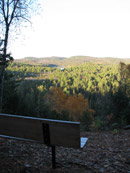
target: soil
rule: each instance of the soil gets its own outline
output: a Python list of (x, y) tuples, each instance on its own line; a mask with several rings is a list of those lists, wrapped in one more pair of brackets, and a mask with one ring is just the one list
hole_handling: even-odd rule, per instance
[(51, 148), (48, 147), (42, 144), (40, 144), (9, 139), (0, 138), (0, 173), (45, 173), (58, 173), (66, 172), (73, 173), (79, 173), (77, 172), (84, 173), (84, 172), (91, 173), (130, 173), (130, 130), (120, 130), (115, 132), (113, 131), (88, 132), (82, 132), (80, 136), (88, 137), (88, 141), (83, 149), (74, 149), (70, 148), (56, 147), (56, 169), (52, 169), (51, 160)]

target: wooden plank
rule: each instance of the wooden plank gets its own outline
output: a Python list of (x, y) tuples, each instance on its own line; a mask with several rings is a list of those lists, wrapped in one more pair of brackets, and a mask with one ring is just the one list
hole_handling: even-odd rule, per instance
[(42, 125), (45, 123), (49, 124), (50, 138), (50, 145), (53, 146), (59, 146), (76, 148), (80, 148), (80, 124), (79, 122), (75, 122), (65, 121), (55, 120), (39, 118), (29, 117), (12, 115), (4, 114), (0, 114), (0, 133), (1, 135), (12, 136), (17, 138), (21, 138), (26, 139), (37, 141), (41, 143), (44, 143), (44, 137)]
[(26, 119), (21, 117), (16, 116), (12, 116), (4, 114), (0, 114), (0, 134), (10, 136), (21, 138), (35, 140), (41, 142), (43, 142), (43, 140), (42, 127), (40, 121), (35, 120), (30, 118), (31, 119), (27, 118)]
[(50, 124), (50, 134), (51, 144), (55, 146), (55, 145), (58, 146), (69, 147), (76, 148), (80, 148), (80, 129), (78, 124), (69, 124), (71, 123), (67, 124), (66, 122), (66, 124), (62, 123), (53, 123), (55, 124)]

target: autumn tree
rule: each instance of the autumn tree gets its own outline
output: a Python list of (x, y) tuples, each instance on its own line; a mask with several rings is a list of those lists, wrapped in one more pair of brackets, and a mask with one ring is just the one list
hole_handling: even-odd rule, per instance
[(12, 58), (8, 52), (8, 44), (10, 37), (11, 32), (10, 32), (12, 28), (16, 28), (24, 21), (29, 21), (30, 18), (32, 14), (31, 11), (35, 10), (31, 7), (36, 3), (34, 0), (0, 0), (0, 33), (1, 43), (0, 43), (2, 47), (1, 52), (0, 60), (1, 64), (0, 82), (0, 113), (2, 110), (2, 105), (3, 89), (3, 85), (5, 73), (5, 69), (7, 65), (8, 60), (12, 59)]
[(56, 111), (57, 113), (61, 114), (65, 111), (67, 111), (71, 120), (72, 118), (75, 121), (80, 121), (81, 118), (84, 112), (85, 112), (89, 113), (86, 115), (89, 117), (90, 114), (91, 118), (94, 112), (93, 110), (89, 108), (88, 99), (85, 99), (83, 95), (80, 95), (78, 96), (74, 94), (74, 95), (67, 96), (62, 90), (61, 88), (57, 87), (51, 87), (50, 90), (49, 94), (46, 95), (46, 103), (47, 101), (49, 105), (50, 104), (51, 109)]
[(68, 109), (71, 117), (76, 121), (79, 121), (84, 111), (85, 112), (88, 108), (89, 110), (88, 99), (84, 99), (84, 98), (82, 95), (78, 96), (77, 96), (74, 94), (73, 96), (69, 96), (66, 103), (66, 109)]
[(49, 93), (46, 97), (46, 101), (49, 103), (52, 108), (52, 110), (55, 110), (56, 112), (61, 113), (65, 108), (65, 106), (67, 98), (66, 94), (63, 92), (61, 88), (57, 87), (51, 87)]

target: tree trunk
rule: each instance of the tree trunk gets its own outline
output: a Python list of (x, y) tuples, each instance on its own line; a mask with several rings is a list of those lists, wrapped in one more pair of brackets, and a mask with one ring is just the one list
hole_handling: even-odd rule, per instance
[(0, 78), (0, 112), (2, 112), (3, 97), (3, 92), (4, 84), (5, 70), (6, 66), (6, 62), (7, 48), (8, 42), (9, 28), (9, 24), (6, 24), (5, 38), (4, 43), (4, 48), (3, 53), (2, 64)]
[(3, 65), (1, 69), (0, 80), (0, 113), (2, 113), (2, 105), (3, 101), (2, 103), (3, 99), (3, 86), (4, 82), (5, 70), (5, 66)]

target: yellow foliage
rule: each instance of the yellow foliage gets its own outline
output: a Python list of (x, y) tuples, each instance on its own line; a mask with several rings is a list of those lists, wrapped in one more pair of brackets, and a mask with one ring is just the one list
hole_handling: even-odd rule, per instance
[(44, 88), (43, 85), (41, 85), (36, 88), (41, 92), (43, 92)]

